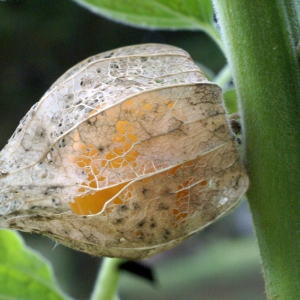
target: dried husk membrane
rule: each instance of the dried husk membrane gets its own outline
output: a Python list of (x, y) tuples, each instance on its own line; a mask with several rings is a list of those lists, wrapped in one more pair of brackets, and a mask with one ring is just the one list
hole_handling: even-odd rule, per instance
[(0, 227), (43, 234), (67, 246), (90, 254), (135, 259), (145, 258), (172, 247), (215, 220), (233, 207), (247, 190), (248, 178), (240, 160), (234, 136), (228, 126), (222, 102), (221, 89), (207, 80), (185, 51), (172, 46), (157, 44), (146, 44), (121, 48), (94, 56), (76, 65), (57, 80), (38, 103), (32, 107), (0, 154), (0, 215)]

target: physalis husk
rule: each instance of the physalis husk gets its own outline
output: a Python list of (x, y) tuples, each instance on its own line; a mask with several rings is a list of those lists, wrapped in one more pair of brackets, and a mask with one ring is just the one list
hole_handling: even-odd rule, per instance
[(145, 258), (174, 246), (230, 210), (247, 190), (248, 178), (240, 160), (234, 136), (228, 126), (222, 102), (221, 88), (207, 80), (185, 51), (172, 46), (157, 44), (146, 44), (121, 48), (90, 57), (69, 70), (53, 84), (43, 97), (26, 115), (0, 155), (1, 188), (0, 205), (0, 227), (17, 229), (23, 231), (41, 233), (67, 246), (90, 254), (135, 259)]

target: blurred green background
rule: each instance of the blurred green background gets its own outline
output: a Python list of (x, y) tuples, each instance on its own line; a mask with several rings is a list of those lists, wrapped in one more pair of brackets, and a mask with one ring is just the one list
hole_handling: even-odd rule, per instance
[[(34, 103), (38, 101), (54, 81), (69, 68), (87, 57), (104, 51), (123, 46), (144, 43), (165, 43), (181, 47), (188, 51), (195, 60), (210, 68), (216, 75), (225, 63), (225, 59), (220, 51), (210, 39), (200, 32), (174, 31), (153, 31), (138, 29), (113, 22), (93, 14), (69, 0), (7, 0), (0, 3), (0, 146), (4, 146), (21, 119)], [(253, 233), (251, 218), (246, 201), (243, 201), (236, 210), (177, 247), (143, 262), (152, 267), (156, 275), (157, 282), (153, 284), (123, 271), (121, 275), (119, 292), (122, 300), (158, 299), (171, 300), (222, 300), (230, 299), (257, 300), (266, 299), (260, 265), (258, 250)], [(27, 244), (40, 252), (53, 263), (55, 275), (62, 289), (76, 299), (89, 299), (101, 259), (73, 251), (55, 243), (44, 237), (34, 235), (24, 234)]]

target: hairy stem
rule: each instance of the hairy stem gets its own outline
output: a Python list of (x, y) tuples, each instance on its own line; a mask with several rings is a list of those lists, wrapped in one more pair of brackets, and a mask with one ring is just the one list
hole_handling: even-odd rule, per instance
[(125, 260), (114, 258), (104, 258), (96, 281), (94, 290), (90, 300), (117, 300), (117, 285), (119, 277), (119, 265)]
[(297, 13), (293, 13), (293, 7), (298, 7), (298, 1), (264, 0), (214, 0), (215, 7), (228, 60), (236, 87), (240, 102), (241, 114), (243, 116), (245, 153), (244, 158), (250, 177), (250, 187), (248, 195), (261, 255), (267, 291), (268, 299), (285, 300), (299, 299), (300, 291), (300, 220), (299, 216), (300, 200), (300, 141), (299, 137), (300, 127), (300, 106), (299, 63), (296, 46), (296, 38), (299, 28)]

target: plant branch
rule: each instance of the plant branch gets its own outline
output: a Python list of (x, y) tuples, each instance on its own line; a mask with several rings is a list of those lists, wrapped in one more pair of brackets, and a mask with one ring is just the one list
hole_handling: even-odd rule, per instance
[(231, 71), (228, 65), (229, 64), (226, 64), (214, 79), (214, 83), (221, 87), (223, 89), (227, 88), (232, 78), (231, 73)]
[(299, 216), (300, 202), (300, 141), (299, 137), (300, 127), (300, 102), (299, 67), (295, 41), (299, 28), (298, 17), (290, 8), (299, 6), (298, 1), (266, 0), (213, 0), (218, 18), (225, 49), (235, 83), (244, 122), (244, 137), (245, 153), (244, 157), (250, 179), (250, 188), (247, 194), (253, 218), (261, 255), (267, 291), (268, 299), (285, 300), (299, 299), (300, 291), (300, 220)]
[(119, 277), (119, 265), (125, 260), (114, 258), (104, 258), (96, 280), (94, 290), (91, 297), (91, 300), (117, 300), (117, 285)]

